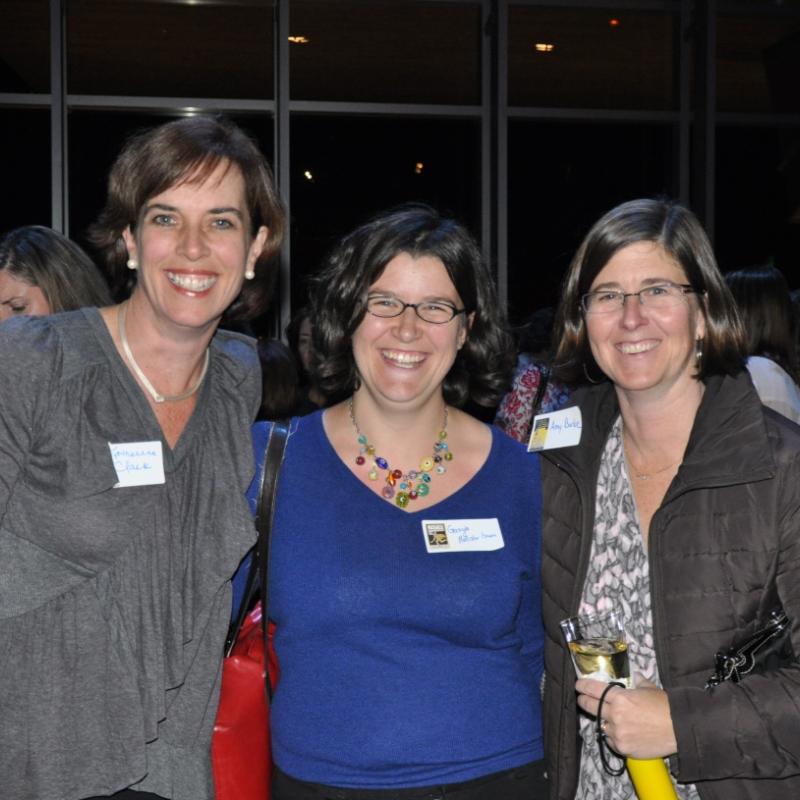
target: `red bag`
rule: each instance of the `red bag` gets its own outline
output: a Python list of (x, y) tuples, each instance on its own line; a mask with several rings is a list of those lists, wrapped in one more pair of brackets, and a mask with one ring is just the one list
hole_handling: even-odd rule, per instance
[[(216, 800), (268, 800), (270, 796), (271, 754), (269, 727), (269, 713), (264, 680), (264, 654), (261, 605), (260, 600), (242, 624), (231, 653), (223, 662), (220, 701), (212, 739), (212, 762)], [(271, 685), (275, 687), (278, 677), (278, 667), (272, 644), (274, 624), (269, 624), (269, 672)]]
[[(274, 626), (270, 622), (267, 632), (268, 648), (264, 647), (264, 621), (269, 619), (267, 586), (270, 540), (278, 477), (289, 433), (289, 420), (281, 420), (273, 423), (268, 436), (261, 470), (256, 519), (258, 538), (254, 555), (250, 560), (243, 600), (226, 638), (221, 681), (220, 701), (212, 738), (212, 764), (216, 800), (269, 800), (272, 765), (269, 726), (269, 702), (279, 674), (273, 643)], [(260, 600), (249, 613), (245, 613), (257, 595), (256, 590), (260, 591)], [(266, 680), (265, 658), (268, 662), (269, 686)]]

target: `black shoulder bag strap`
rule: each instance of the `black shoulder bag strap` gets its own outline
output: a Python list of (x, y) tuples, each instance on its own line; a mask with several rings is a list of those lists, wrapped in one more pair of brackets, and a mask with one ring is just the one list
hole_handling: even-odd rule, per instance
[(272, 687), (270, 683), (266, 657), (266, 651), (268, 647), (268, 595), (267, 586), (271, 533), (277, 489), (277, 480), (284, 455), (289, 432), (289, 420), (278, 420), (273, 423), (265, 450), (264, 463), (262, 468), (256, 517), (258, 536), (255, 552), (248, 574), (243, 599), (236, 620), (231, 626), (226, 640), (225, 655), (229, 655), (241, 627), (252, 604), (256, 586), (260, 584), (260, 597), (262, 605), (262, 627), (265, 651), (265, 677), (267, 696), (272, 699)]
[(539, 412), (546, 392), (549, 384), (551, 373), (551, 369), (546, 364), (537, 365), (540, 372), (540, 378), (539, 382), (532, 406), (532, 420)]

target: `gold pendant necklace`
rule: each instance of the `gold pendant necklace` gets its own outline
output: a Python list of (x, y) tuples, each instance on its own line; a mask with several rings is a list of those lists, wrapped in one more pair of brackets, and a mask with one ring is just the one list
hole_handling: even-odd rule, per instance
[(140, 368), (133, 355), (126, 336), (125, 319), (127, 301), (118, 307), (118, 331), (121, 345), (126, 358), (145, 390), (155, 403), (176, 402), (186, 399), (196, 393), (203, 381), (208, 369), (210, 357), (209, 348), (206, 348), (204, 364), (199, 378), (193, 385), (183, 392), (176, 395), (164, 395), (158, 392)]

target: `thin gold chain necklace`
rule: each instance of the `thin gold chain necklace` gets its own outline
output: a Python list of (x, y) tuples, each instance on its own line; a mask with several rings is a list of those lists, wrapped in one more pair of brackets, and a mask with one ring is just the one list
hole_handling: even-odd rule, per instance
[(623, 452), (627, 466), (629, 467), (629, 473), (639, 480), (644, 481), (650, 480), (655, 476), (663, 473), (680, 463), (680, 459), (672, 462), (661, 468), (647, 472), (642, 472), (635, 465), (630, 457), (628, 448), (625, 442), (624, 428), (623, 426), (622, 437)]

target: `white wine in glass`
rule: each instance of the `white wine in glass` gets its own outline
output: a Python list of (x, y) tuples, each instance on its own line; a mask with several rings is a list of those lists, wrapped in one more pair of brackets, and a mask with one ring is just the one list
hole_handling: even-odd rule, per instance
[(617, 681), (622, 683), (628, 688), (632, 687), (627, 645), (623, 626), (615, 612), (608, 612), (603, 614), (591, 615), (583, 615), (567, 619), (561, 622), (561, 627), (568, 645), (578, 678), (589, 678), (605, 682)]

